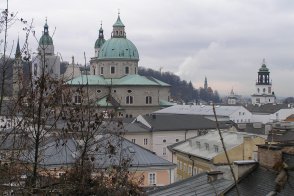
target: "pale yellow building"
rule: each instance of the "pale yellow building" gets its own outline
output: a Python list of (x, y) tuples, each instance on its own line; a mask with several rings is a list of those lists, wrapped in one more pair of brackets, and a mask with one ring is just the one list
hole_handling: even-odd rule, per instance
[[(221, 170), (227, 170), (228, 161), (227, 160), (223, 149), (218, 131), (211, 131), (205, 135), (192, 138), (186, 141), (173, 146), (171, 150), (173, 151), (173, 156), (176, 156), (177, 164), (177, 180), (183, 179), (203, 172)], [(226, 148), (229, 157), (230, 163), (240, 160), (257, 160), (257, 149), (258, 151), (257, 144), (265, 144), (265, 136), (243, 133), (224, 131), (222, 131), (222, 135)]]

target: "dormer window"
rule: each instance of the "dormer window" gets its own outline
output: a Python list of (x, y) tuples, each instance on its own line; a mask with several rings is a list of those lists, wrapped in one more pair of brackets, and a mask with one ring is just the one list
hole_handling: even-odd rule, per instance
[(214, 150), (217, 154), (219, 151), (219, 149), (217, 145), (214, 145)]

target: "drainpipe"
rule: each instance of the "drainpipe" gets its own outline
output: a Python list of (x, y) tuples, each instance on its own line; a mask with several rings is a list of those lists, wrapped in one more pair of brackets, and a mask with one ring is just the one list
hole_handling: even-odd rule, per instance
[(185, 130), (185, 142), (187, 138), (186, 139), (187, 132), (190, 130)]
[(170, 185), (171, 183), (171, 167), (169, 170), (170, 176), (169, 174), (170, 178)]

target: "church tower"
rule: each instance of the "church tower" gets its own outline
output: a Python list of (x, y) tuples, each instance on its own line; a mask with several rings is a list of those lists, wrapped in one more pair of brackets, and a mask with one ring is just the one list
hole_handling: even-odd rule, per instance
[(19, 44), (19, 40), (18, 38), (17, 44), (15, 56), (15, 60), (13, 65), (13, 69), (12, 86), (13, 90), (12, 95), (13, 97), (17, 97), (19, 93), (19, 92), (22, 88), (23, 80), (23, 71), (22, 58)]
[(258, 75), (256, 83), (256, 92), (251, 96), (253, 105), (257, 104), (260, 105), (271, 103), (275, 103), (276, 99), (274, 92), (272, 90), (272, 83), (270, 79), (270, 73), (265, 63), (265, 61), (264, 59), (261, 67), (258, 72)]
[(208, 88), (208, 86), (207, 77), (205, 77), (204, 85), (204, 89), (207, 90)]
[(102, 26), (102, 22), (99, 30), (99, 32), (98, 39), (96, 40), (94, 48), (95, 48), (95, 57), (98, 57), (99, 51), (101, 47), (105, 42), (106, 40), (104, 38), (103, 30)]
[(60, 76), (60, 58), (59, 56), (54, 54), (54, 46), (52, 37), (49, 34), (49, 27), (47, 23), (47, 18), (46, 20), (43, 33), (39, 41), (38, 51), (38, 55), (33, 59), (33, 69), (32, 67), (34, 77), (36, 77), (40, 76), (43, 72), (53, 78), (58, 79)]

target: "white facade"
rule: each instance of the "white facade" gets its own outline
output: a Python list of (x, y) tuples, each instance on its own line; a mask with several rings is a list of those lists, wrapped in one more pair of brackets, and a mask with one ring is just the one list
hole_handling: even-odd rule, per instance
[(290, 107), (286, 109), (281, 109), (278, 111), (271, 114), (266, 114), (258, 113), (252, 114), (252, 122), (261, 122), (265, 124), (265, 123), (274, 122), (282, 121), (286, 119), (289, 116), (293, 114), (294, 114), (294, 108), (292, 107)]
[[(231, 120), (236, 123), (244, 123), (251, 122), (252, 115), (250, 111), (248, 111), (245, 107), (241, 106), (226, 106), (218, 105), (220, 106), (215, 106), (216, 114), (218, 118), (223, 119), (225, 117), (229, 118), (226, 120)], [(180, 114), (184, 114), (201, 115), (209, 117), (213, 119), (214, 118), (213, 107), (214, 106), (208, 105), (176, 105), (154, 112), (155, 113), (161, 113)]]

